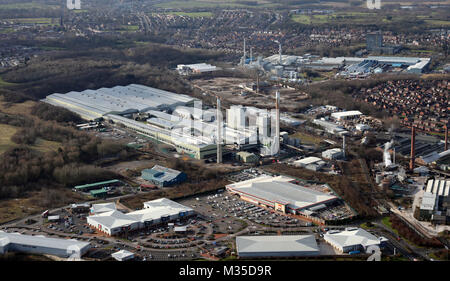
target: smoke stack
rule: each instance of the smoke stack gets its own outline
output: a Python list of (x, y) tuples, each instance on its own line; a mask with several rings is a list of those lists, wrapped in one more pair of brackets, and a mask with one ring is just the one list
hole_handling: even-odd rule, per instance
[(279, 63), (281, 66), (282, 62), (282, 46), (280, 41), (279, 43)]
[(449, 150), (448, 149), (448, 124), (446, 124), (445, 126), (444, 124), (445, 132), (445, 151)]
[(217, 99), (217, 115), (216, 113), (217, 119), (217, 131), (218, 135), (217, 144), (217, 163), (222, 163), (222, 143), (221, 128), (222, 130), (221, 121), (222, 121), (221, 108), (220, 98), (218, 96)]
[(253, 61), (252, 56), (252, 47), (250, 47), (250, 63)]
[(411, 171), (414, 169), (415, 157), (415, 128), (416, 127), (412, 126), (411, 135), (411, 148), (410, 163), (410, 167), (409, 167)]
[(246, 55), (246, 41), (244, 37), (243, 55), (242, 61), (242, 65), (245, 65)]
[(277, 149), (277, 153), (280, 153), (280, 112), (279, 108), (280, 96), (280, 92), (278, 91), (276, 91), (276, 133)]
[(394, 146), (393, 151), (393, 164), (395, 164), (395, 163), (396, 158), (395, 160), (396, 155), (396, 151)]
[(344, 134), (343, 137), (343, 149), (342, 147), (343, 151), (343, 159), (347, 158), (346, 157), (346, 138)]

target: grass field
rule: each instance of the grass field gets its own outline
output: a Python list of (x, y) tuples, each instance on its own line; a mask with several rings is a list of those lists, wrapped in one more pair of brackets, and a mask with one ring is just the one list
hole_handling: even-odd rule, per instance
[(5, 10), (22, 9), (20, 10), (29, 9), (60, 9), (60, 6), (58, 5), (52, 5), (39, 3), (31, 2), (28, 2), (24, 3), (4, 4), (0, 4), (0, 10)]
[(7, 82), (3, 80), (1, 76), (0, 77), (0, 87), (3, 86), (11, 86), (15, 84), (13, 83)]
[(14, 19), (5, 19), (8, 21), (13, 21), (14, 23), (31, 24), (39, 24), (54, 25), (58, 25), (59, 23), (57, 18), (16, 18)]
[(7, 150), (15, 146), (16, 144), (11, 141), (11, 137), (15, 134), (18, 129), (17, 127), (12, 126), (4, 124), (0, 124), (0, 155), (4, 153)]
[(301, 143), (308, 144), (320, 144), (321, 140), (321, 138), (310, 135), (301, 132), (297, 132), (291, 136), (289, 137), (298, 138), (299, 138), (301, 142)]

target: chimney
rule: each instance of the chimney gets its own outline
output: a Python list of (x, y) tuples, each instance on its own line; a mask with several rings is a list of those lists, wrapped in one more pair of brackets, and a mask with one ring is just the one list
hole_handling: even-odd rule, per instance
[(343, 137), (343, 149), (342, 147), (343, 151), (343, 159), (347, 158), (346, 157), (346, 138), (344, 134)]
[(218, 136), (217, 141), (217, 163), (222, 163), (222, 138), (221, 134), (222, 128), (221, 124), (222, 120), (221, 107), (220, 99), (221, 98), (217, 97), (217, 115), (216, 113), (217, 121), (217, 132)]
[(409, 167), (411, 171), (414, 169), (415, 157), (415, 128), (416, 127), (412, 126), (411, 135), (411, 148), (410, 163), (410, 167)]
[(279, 63), (281, 66), (282, 62), (282, 46), (280, 41), (279, 43)]
[(279, 108), (280, 96), (280, 92), (278, 91), (276, 91), (276, 132), (277, 148), (277, 152), (279, 155), (280, 151), (280, 112)]

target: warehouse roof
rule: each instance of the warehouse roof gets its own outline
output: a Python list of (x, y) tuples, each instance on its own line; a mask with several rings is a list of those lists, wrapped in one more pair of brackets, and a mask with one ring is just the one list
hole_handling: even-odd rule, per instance
[(450, 180), (442, 179), (429, 179), (427, 183), (426, 192), (429, 193), (435, 194), (439, 196), (449, 196), (450, 190)]
[(122, 212), (115, 210), (107, 212), (105, 212), (93, 216), (89, 216), (90, 220), (95, 220), (95, 221), (103, 226), (110, 228), (110, 229), (115, 228), (128, 226), (134, 223), (136, 223), (136, 220), (132, 217), (127, 214), (123, 214)]
[(227, 188), (245, 195), (254, 197), (271, 202), (280, 202), (285, 204), (294, 209), (299, 209), (313, 206), (317, 204), (336, 199), (337, 197), (302, 186), (289, 182), (295, 179), (281, 176), (276, 177), (266, 176), (262, 176), (260, 177), (233, 184), (227, 185)]
[(40, 235), (34, 236), (29, 235), (25, 235), (18, 233), (9, 233), (0, 231), (0, 245), (5, 246), (11, 243), (29, 246), (50, 248), (57, 249), (64, 249), (68, 250), (73, 249), (81, 250), (90, 245), (90, 243), (86, 242), (79, 241), (74, 239), (65, 239), (51, 238)]
[(76, 107), (82, 110), (92, 111), (97, 114), (104, 115), (108, 113), (115, 112), (123, 113), (131, 110), (146, 111), (144, 110), (163, 108), (186, 104), (195, 100), (195, 98), (141, 85), (133, 84), (126, 86), (116, 86), (112, 88), (102, 88), (95, 90), (87, 90), (80, 92), (73, 91), (65, 94), (56, 93), (48, 96), (44, 101), (52, 100), (52, 105), (56, 103), (63, 107), (71, 109)]
[(115, 179), (111, 180), (105, 181), (93, 183), (90, 184), (78, 185), (73, 188), (77, 189), (86, 189), (84, 188), (94, 187), (100, 185), (112, 184), (120, 182), (120, 180)]
[(428, 210), (433, 211), (435, 206), (437, 196), (435, 194), (427, 192), (424, 192), (422, 199), (422, 201), (420, 207), (421, 210)]
[(355, 245), (361, 245), (365, 247), (372, 245), (378, 245), (381, 240), (375, 236), (371, 234), (365, 230), (360, 228), (348, 228), (343, 231), (329, 231), (324, 234), (324, 239), (329, 242), (337, 246), (342, 248)]
[(319, 253), (319, 249), (315, 239), (313, 235), (279, 235), (275, 236), (240, 236), (236, 237), (236, 244), (237, 250), (239, 254), (244, 253), (259, 253), (267, 255), (271, 253), (290, 252), (300, 252)]
[(126, 250), (121, 250), (112, 254), (110, 255), (117, 260), (121, 261), (127, 259), (133, 258), (134, 257), (134, 253), (130, 252)]
[(113, 211), (116, 210), (116, 206), (115, 203), (111, 202), (113, 203), (108, 203), (94, 204), (92, 205), (91, 212), (95, 214), (99, 214), (105, 212)]
[(156, 210), (159, 208), (164, 208), (167, 210), (171, 210), (180, 212), (181, 211), (193, 211), (193, 209), (166, 198), (161, 198), (155, 200), (144, 202), (144, 207)]
[(150, 169), (144, 169), (142, 172), (142, 177), (147, 180), (151, 179), (152, 180), (156, 180), (160, 182), (166, 182), (171, 181), (180, 175), (183, 172), (176, 170), (172, 169), (158, 165), (156, 165)]
[(315, 163), (323, 160), (317, 157), (306, 157), (306, 158), (295, 161), (294, 163), (304, 165), (306, 165), (314, 163)]
[(358, 116), (363, 114), (359, 111), (344, 111), (342, 112), (336, 112), (331, 114), (332, 117), (337, 119), (353, 116)]

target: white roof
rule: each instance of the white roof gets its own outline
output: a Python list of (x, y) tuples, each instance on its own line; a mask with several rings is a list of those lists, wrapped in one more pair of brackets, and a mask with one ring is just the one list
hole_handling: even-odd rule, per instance
[(245, 253), (254, 254), (259, 254), (269, 256), (272, 252), (275, 256), (281, 253), (299, 253), (303, 252), (313, 254), (319, 254), (319, 248), (313, 235), (279, 235), (275, 236), (240, 236), (236, 237), (236, 244), (237, 250), (240, 255)]
[(101, 213), (108, 212), (116, 210), (116, 206), (114, 202), (111, 202), (109, 203), (93, 204), (91, 208), (91, 212), (95, 214), (99, 214)]
[(75, 248), (80, 251), (86, 247), (89, 247), (90, 243), (86, 242), (79, 241), (74, 239), (67, 239), (51, 238), (40, 235), (37, 236), (25, 235), (18, 233), (8, 233), (0, 230), (0, 245), (5, 246), (10, 243), (28, 246), (66, 250)]
[(72, 91), (68, 93), (64, 94), (55, 93), (48, 96), (44, 101), (51, 101), (52, 104), (57, 104), (60, 106), (65, 107), (71, 110), (75, 107), (83, 111), (90, 111), (100, 115), (104, 115), (111, 112), (122, 112), (132, 110), (144, 111), (150, 109), (154, 109), (166, 107), (172, 107), (185, 104), (195, 100), (195, 98), (141, 85), (133, 84), (126, 86), (116, 86), (112, 88), (102, 88), (95, 90), (85, 90), (81, 92)]
[(360, 228), (352, 228), (342, 231), (330, 231), (324, 234), (324, 239), (328, 242), (337, 246), (340, 248), (357, 245), (361, 245), (365, 247), (372, 245), (376, 245), (380, 244), (380, 240), (375, 236), (371, 234), (365, 230)]
[(126, 250), (121, 250), (112, 254), (110, 255), (117, 260), (122, 260), (134, 257), (134, 253), (130, 252)]
[(187, 231), (187, 227), (185, 226), (178, 226), (180, 227), (175, 227), (174, 230), (176, 232), (185, 232)]
[(297, 209), (309, 207), (321, 203), (332, 200), (338, 197), (311, 189), (306, 187), (291, 183), (294, 179), (282, 176), (275, 177), (267, 176), (262, 176), (256, 178), (233, 184), (227, 185), (227, 188), (244, 195), (258, 198), (265, 201), (273, 202), (277, 202), (288, 205), (290, 208)]
[(435, 194), (427, 192), (424, 192), (421, 204), (420, 209), (425, 210), (434, 210), (435, 205), (437, 196)]
[(318, 162), (318, 161), (322, 161), (323, 160), (317, 157), (306, 157), (306, 158), (295, 161), (294, 163), (299, 164), (306, 165)]
[(338, 119), (339, 119), (343, 117), (356, 116), (361, 115), (363, 114), (359, 111), (344, 111), (342, 112), (336, 112), (331, 114), (332, 117)]
[(133, 217), (131, 217), (127, 214), (123, 214), (122, 212), (114, 210), (115, 211), (104, 212), (100, 214), (88, 217), (90, 221), (94, 221), (101, 225), (110, 229), (132, 225), (132, 224), (137, 222), (136, 221)]
[(431, 179), (427, 181), (427, 186), (425, 190), (428, 193), (437, 194), (435, 195), (444, 196), (449, 196), (450, 190), (450, 180), (442, 179)]

